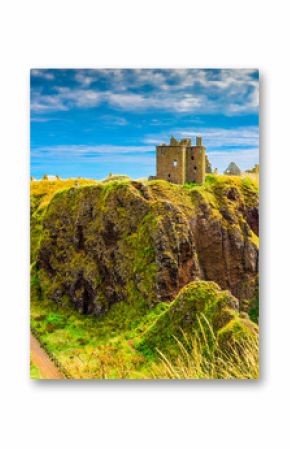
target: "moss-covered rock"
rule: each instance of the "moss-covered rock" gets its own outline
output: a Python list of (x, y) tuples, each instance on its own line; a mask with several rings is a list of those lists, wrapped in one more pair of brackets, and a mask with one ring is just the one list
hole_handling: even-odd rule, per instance
[(78, 178), (76, 179), (72, 179), (62, 180), (58, 179), (54, 181), (43, 180), (39, 181), (32, 180), (30, 184), (30, 216), (31, 242), (31, 263), (36, 260), (43, 231), (42, 222), (47, 206), (54, 195), (58, 192), (65, 189), (74, 187), (77, 183), (78, 186), (91, 185), (95, 185), (97, 181)]
[(236, 316), (231, 320), (223, 327), (218, 331), (217, 336), (217, 340), (219, 344), (222, 349), (230, 349), (235, 346), (241, 349), (246, 341), (250, 341), (253, 339), (255, 339), (258, 334), (258, 326), (252, 321), (246, 318), (242, 318), (241, 316)]
[(164, 181), (152, 181), (145, 184), (127, 179), (114, 180), (104, 183), (85, 182), (81, 185), (71, 182), (58, 190), (55, 186), (46, 190), (44, 185), (33, 183), (32, 196), (32, 226), (33, 258), (39, 286), (43, 295), (61, 304), (71, 304), (82, 313), (98, 315), (104, 313), (115, 303), (122, 301), (144, 303), (149, 309), (160, 301), (171, 302), (181, 289), (191, 281), (201, 279), (217, 282), (224, 289), (228, 289), (243, 302), (253, 297), (255, 292), (258, 262), (258, 252), (255, 215), (258, 210), (258, 194), (256, 186), (240, 178), (235, 179), (211, 175), (203, 186), (182, 186), (170, 184)]
[(67, 189), (55, 195), (47, 208), (43, 221), (43, 234), (37, 261), (40, 271), (40, 280), (46, 295), (59, 303), (68, 296), (76, 309), (85, 314), (100, 314), (106, 312), (112, 304), (122, 300), (132, 301), (136, 300), (153, 302), (156, 296), (151, 286), (155, 284), (156, 266), (152, 233), (154, 226), (154, 218), (147, 203), (135, 188), (128, 183), (115, 181), (101, 186), (91, 186)]
[[(239, 304), (238, 299), (233, 296), (229, 291), (222, 291), (216, 283), (204, 281), (194, 281), (185, 286), (171, 303), (167, 311), (165, 311), (147, 331), (143, 336), (140, 348), (153, 351), (161, 347), (163, 351), (168, 347), (175, 347), (175, 339), (182, 338), (184, 333), (192, 336), (197, 331), (209, 333), (216, 333), (230, 321), (237, 316)], [(202, 320), (204, 326), (202, 325), (200, 320)]]

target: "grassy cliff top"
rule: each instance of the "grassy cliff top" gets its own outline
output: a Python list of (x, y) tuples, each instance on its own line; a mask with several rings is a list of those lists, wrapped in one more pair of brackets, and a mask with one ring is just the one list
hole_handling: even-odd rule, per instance
[[(175, 337), (185, 345), (190, 354), (180, 350), (187, 360), (180, 360), (180, 368), (173, 378), (252, 378), (257, 376), (257, 348), (248, 343), (249, 335), (256, 337), (256, 327), (238, 306), (239, 293), (246, 300), (256, 282), (258, 234), (255, 230), (258, 201), (258, 184), (250, 178), (209, 175), (203, 185), (174, 185), (162, 180), (134, 181), (124, 177), (103, 182), (81, 179), (31, 182), (31, 249), (33, 266), (31, 280), (31, 325), (47, 347), (74, 378), (150, 378), (156, 376), (160, 378), (171, 378), (171, 367), (160, 364), (158, 350), (173, 357), (178, 356), (180, 346)], [(228, 351), (226, 343), (234, 344), (237, 339), (245, 346), (232, 357), (230, 371), (228, 352), (216, 354), (219, 344)], [(247, 348), (249, 356), (245, 361), (240, 356)], [(204, 320), (201, 333), (197, 333), (200, 320)], [(193, 343), (184, 344), (184, 335)], [(216, 282), (198, 281), (202, 277)], [(200, 359), (201, 369), (195, 370)], [(187, 361), (191, 365), (184, 371)], [(237, 371), (237, 359), (241, 370)]]
[(122, 175), (114, 175), (102, 181), (91, 180), (83, 178), (51, 181), (44, 180), (40, 181), (31, 181), (30, 194), (31, 192), (32, 205), (33, 212), (36, 208), (42, 208), (48, 205), (55, 193), (67, 190), (74, 187), (78, 187), (93, 186), (97, 186), (107, 191), (111, 191), (119, 188), (123, 186), (131, 186), (137, 183), (142, 185), (148, 187), (150, 192), (170, 201), (181, 200), (186, 201), (197, 193), (201, 195), (203, 199), (212, 200), (223, 202), (228, 199), (237, 199), (237, 195), (241, 194), (246, 203), (252, 195), (258, 194), (259, 187), (257, 179), (249, 176), (241, 177), (218, 175), (208, 175), (203, 185), (193, 183), (189, 184), (181, 185), (172, 184), (166, 181), (160, 180), (146, 181), (142, 180), (138, 181), (132, 181), (129, 177)]
[(61, 190), (73, 187), (75, 186), (76, 182), (81, 186), (89, 185), (93, 185), (97, 184), (97, 181), (80, 178), (68, 178), (70, 179), (63, 180), (59, 179), (54, 181), (45, 180), (37, 181), (34, 180), (30, 182), (30, 192), (31, 198), (35, 199), (38, 207), (43, 207), (47, 205), (55, 193)]

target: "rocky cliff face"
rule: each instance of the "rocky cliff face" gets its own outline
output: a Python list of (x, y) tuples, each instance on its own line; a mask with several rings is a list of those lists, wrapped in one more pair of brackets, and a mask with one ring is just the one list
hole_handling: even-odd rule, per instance
[(42, 222), (42, 236), (37, 258), (37, 267), (42, 291), (56, 302), (72, 304), (83, 314), (100, 314), (106, 312), (112, 303), (124, 300), (131, 302), (144, 300), (151, 307), (157, 302), (172, 300), (183, 286), (197, 279), (214, 281), (223, 289), (228, 289), (241, 301), (252, 298), (256, 288), (258, 268), (258, 191), (249, 180), (210, 176), (204, 186), (178, 186), (160, 181), (152, 181), (146, 185), (132, 180), (67, 189), (56, 194), (49, 203)]

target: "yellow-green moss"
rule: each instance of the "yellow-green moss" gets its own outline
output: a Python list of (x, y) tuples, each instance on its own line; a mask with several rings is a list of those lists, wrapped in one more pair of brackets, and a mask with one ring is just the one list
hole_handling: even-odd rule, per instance
[(258, 327), (253, 321), (236, 316), (223, 327), (218, 331), (217, 336), (218, 342), (221, 347), (228, 348), (236, 344), (241, 345), (243, 344), (245, 340), (250, 340), (256, 338), (258, 333)]
[(39, 369), (30, 359), (30, 378), (33, 379), (43, 379), (43, 377), (42, 377)]
[[(32, 234), (33, 260), (37, 259), (40, 241), (44, 251), (54, 248), (53, 234), (57, 242), (57, 250), (48, 256), (54, 270), (53, 276), (49, 275), (35, 263), (32, 275), (32, 321), (51, 349), (63, 362), (71, 358), (76, 363), (82, 353), (88, 367), (82, 367), (81, 377), (94, 377), (94, 369), (101, 370), (91, 353), (95, 350), (97, 360), (108, 357), (111, 364), (110, 377), (118, 377), (119, 373), (113, 361), (117, 352), (121, 355), (120, 363), (126, 362), (132, 368), (127, 377), (144, 377), (148, 360), (143, 357), (152, 354), (156, 348), (171, 351), (175, 343), (174, 337), (182, 336), (184, 331), (191, 335), (197, 330), (198, 319), (206, 318), (220, 338), (236, 330), (237, 323), (245, 325), (235, 310), (229, 304), (232, 300), (231, 294), (222, 292), (214, 283), (202, 283), (187, 287), (169, 304), (156, 305), (157, 300), (155, 291), (157, 269), (154, 239), (158, 225), (170, 211), (166, 206), (171, 205), (180, 220), (189, 220), (201, 213), (202, 208), (206, 209), (208, 221), (215, 220), (222, 221), (228, 232), (243, 232), (246, 221), (241, 211), (243, 206), (257, 206), (257, 189), (247, 180), (225, 177), (209, 176), (203, 186), (180, 186), (161, 181), (149, 181), (145, 197), (129, 180), (112, 180), (105, 184), (93, 182), (75, 187), (74, 183), (55, 185), (46, 180), (32, 196)], [(118, 250), (123, 255), (122, 268), (126, 274), (125, 285), (115, 285), (116, 293), (123, 300), (107, 307), (106, 314), (98, 318), (80, 316), (77, 311), (73, 311), (66, 290), (61, 290), (65, 281), (69, 286), (74, 280), (75, 273), (81, 269), (83, 278), (89, 281), (93, 289), (97, 291), (95, 300), (106, 306), (105, 282), (94, 257), (81, 248), (76, 250), (73, 243), (67, 244), (66, 239), (69, 234), (69, 242), (73, 241), (80, 218), (85, 228), (85, 245), (94, 247), (96, 235), (106, 232), (106, 227), (117, 226), (118, 238)], [(142, 353), (134, 352), (126, 342), (132, 338), (136, 346), (139, 339)], [(225, 207), (230, 215), (238, 219), (231, 225), (220, 212)], [(136, 214), (137, 219), (128, 227), (135, 204), (140, 206), (140, 214)], [(237, 189), (238, 201), (233, 201), (226, 196), (231, 188)], [(257, 246), (257, 238), (253, 233), (247, 235), (242, 236)], [(56, 304), (47, 298), (54, 297), (59, 289), (61, 304)], [(177, 235), (180, 231), (179, 222), (172, 222), (172, 229)], [(109, 270), (114, 269), (114, 259), (106, 261)], [(132, 361), (135, 356), (139, 358), (135, 365)], [(74, 366), (73, 371), (76, 376), (78, 368)]]
[(190, 283), (182, 289), (166, 311), (160, 315), (156, 321), (146, 332), (143, 336), (139, 346), (140, 350), (147, 354), (154, 353), (155, 350), (170, 351), (176, 349), (175, 338), (182, 337), (183, 333), (187, 333), (192, 335), (199, 330), (199, 319), (204, 319), (210, 324), (215, 332), (236, 315), (237, 301), (229, 292), (222, 291), (215, 282), (200, 281), (196, 281)]

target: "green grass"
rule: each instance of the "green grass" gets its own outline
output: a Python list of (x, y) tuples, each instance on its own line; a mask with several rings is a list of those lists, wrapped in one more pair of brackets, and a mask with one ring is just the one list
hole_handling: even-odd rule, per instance
[(207, 344), (212, 340), (211, 336), (214, 335), (218, 340), (220, 344), (230, 341), (234, 344), (244, 339), (257, 334), (257, 326), (246, 317), (242, 320), (237, 310), (238, 304), (238, 300), (231, 295), (229, 291), (222, 291), (215, 282), (197, 281), (188, 284), (182, 289), (164, 312), (156, 319), (144, 334), (137, 347), (146, 355), (149, 356), (155, 353), (156, 349), (161, 351), (166, 354), (175, 355), (178, 350), (175, 338), (179, 338), (185, 334), (189, 335), (196, 334), (197, 336), (200, 329), (200, 317), (210, 325), (203, 328), (202, 332), (207, 334)]
[(68, 308), (60, 306), (46, 299), (41, 300), (31, 299), (31, 325), (38, 333), (41, 339), (60, 362), (70, 373), (74, 378), (148, 378), (148, 362), (143, 355), (135, 350), (133, 340), (150, 326), (159, 314), (163, 312), (167, 305), (161, 304), (150, 310), (145, 302), (138, 302), (133, 305), (125, 302), (121, 302), (113, 305), (107, 314), (99, 318), (92, 316), (84, 316)]
[[(32, 301), (31, 308), (32, 315), (31, 322), (49, 349), (69, 372), (73, 378), (86, 379), (116, 379), (120, 378), (135, 379), (150, 379), (154, 378), (167, 379), (255, 379), (259, 376), (258, 347), (258, 337), (254, 336), (230, 347), (220, 346), (218, 340), (214, 335), (213, 329), (204, 329), (209, 324), (203, 325), (202, 332), (192, 334), (180, 333), (178, 339), (172, 335), (175, 340), (176, 350), (174, 354), (165, 354), (162, 347), (157, 348), (155, 355), (147, 355), (135, 349), (135, 343), (140, 335), (144, 334), (160, 316), (168, 310), (168, 304), (161, 304), (149, 311), (141, 308), (137, 310), (128, 303), (120, 303), (113, 306), (106, 316), (100, 318), (84, 316), (65, 308), (57, 306), (46, 300)], [(40, 374), (36, 367), (31, 364), (31, 378), (41, 378)]]
[[(235, 341), (231, 341), (232, 347), (222, 345), (215, 331), (204, 316), (205, 326), (201, 332), (193, 331), (199, 329), (201, 320), (196, 317), (196, 324), (193, 330), (184, 327), (185, 331), (178, 327), (183, 322), (168, 323), (171, 343), (174, 350), (167, 351), (163, 340), (169, 338), (168, 333), (159, 325), (170, 316), (173, 306), (162, 302), (149, 310), (146, 301), (138, 301), (133, 304), (122, 302), (115, 304), (103, 317), (84, 316), (68, 307), (60, 306), (47, 299), (31, 298), (31, 324), (47, 347), (55, 356), (72, 377), (82, 379), (98, 378), (115, 379), (122, 378), (133, 379), (172, 378), (256, 378), (258, 374), (258, 351), (257, 334), (248, 332), (245, 338), (240, 339), (236, 346)], [(144, 336), (151, 335), (154, 328), (159, 329), (154, 352), (139, 345)], [(231, 326), (240, 335), (242, 329), (244, 337), (244, 329), (240, 325), (240, 319), (225, 327), (225, 333), (231, 333)], [(33, 378), (39, 378), (36, 369), (32, 367)], [(204, 305), (208, 300), (204, 294), (201, 300)], [(203, 305), (198, 305), (198, 309), (205, 310)], [(222, 295), (219, 301), (223, 301)]]
[[(240, 345), (231, 347), (230, 350), (223, 350), (214, 338), (214, 344), (208, 345), (207, 340), (197, 336), (185, 337), (181, 340), (176, 339), (176, 343), (178, 348), (178, 352), (175, 358), (168, 357), (163, 352), (159, 351), (160, 359), (151, 365), (151, 376), (156, 379), (217, 379), (221, 380), (234, 379), (238, 379), (242, 380), (259, 378), (259, 353), (258, 338), (243, 341)], [(206, 346), (208, 350), (206, 354), (204, 350)]]
[[(253, 343), (241, 342), (243, 350), (237, 352), (219, 346), (215, 329), (210, 350), (205, 350), (209, 342), (191, 328), (184, 329), (183, 317), (177, 314), (179, 305), (188, 309), (188, 313), (193, 311), (191, 297), (186, 298), (185, 302), (172, 301), (171, 305), (162, 303), (156, 305), (156, 299), (151, 292), (157, 269), (152, 234), (159, 218), (159, 213), (168, 200), (176, 203), (183, 214), (192, 213), (195, 207), (203, 202), (210, 206), (211, 212), (209, 219), (215, 219), (215, 214), (219, 214), (219, 208), (224, 205), (231, 211), (232, 205), (226, 196), (230, 188), (237, 189), (239, 194), (248, 203), (252, 202), (256, 188), (251, 179), (209, 175), (204, 185), (192, 185), (179, 186), (170, 184), (164, 181), (148, 181), (150, 193), (165, 201), (151, 201), (151, 210), (143, 218), (134, 232), (123, 236), (122, 244), (129, 272), (143, 274), (137, 289), (132, 276), (125, 287), (127, 300), (115, 304), (101, 317), (82, 315), (73, 310), (68, 298), (63, 298), (63, 305), (59, 305), (48, 299), (44, 280), (39, 278), (39, 273), (35, 263), (33, 266), (31, 280), (31, 324), (47, 347), (55, 356), (73, 378), (125, 378), (134, 379), (162, 377), (167, 378), (256, 378), (258, 369), (258, 356), (256, 339)], [(32, 255), (34, 260), (41, 238), (45, 239), (42, 229), (42, 218), (65, 211), (69, 204), (69, 215), (73, 222), (76, 217), (76, 209), (80, 203), (94, 194), (95, 203), (101, 210), (105, 209), (113, 191), (123, 189), (125, 201), (133, 195), (138, 194), (127, 179), (113, 179), (105, 184), (84, 180), (74, 191), (73, 199), (69, 192), (74, 185), (74, 180), (49, 182), (50, 181), (32, 182)], [(209, 321), (213, 321), (212, 305), (223, 300), (222, 294), (216, 298), (212, 293), (213, 302), (209, 302), (211, 292), (206, 292), (201, 298), (201, 310), (196, 310), (205, 314)], [(91, 268), (92, 261), (86, 259), (81, 251), (76, 258), (73, 254), (69, 262), (73, 273), (82, 261), (85, 270)], [(128, 220), (123, 205), (116, 207), (119, 222)], [(238, 321), (227, 327), (226, 332), (240, 331), (242, 322)], [(251, 318), (257, 321), (257, 303), (252, 303)], [(36, 379), (40, 374), (34, 364), (31, 368), (31, 376)], [(92, 234), (99, 231), (97, 217)], [(167, 344), (174, 346), (174, 351), (166, 351)], [(258, 244), (258, 236), (252, 235), (253, 243)], [(207, 338), (212, 338), (208, 328), (205, 334)], [(56, 287), (59, 280), (56, 275), (54, 280)], [(99, 281), (95, 272), (95, 282)], [(173, 310), (175, 317), (170, 317)]]
[(30, 378), (33, 379), (43, 379), (43, 377), (41, 375), (40, 371), (36, 365), (30, 359)]

